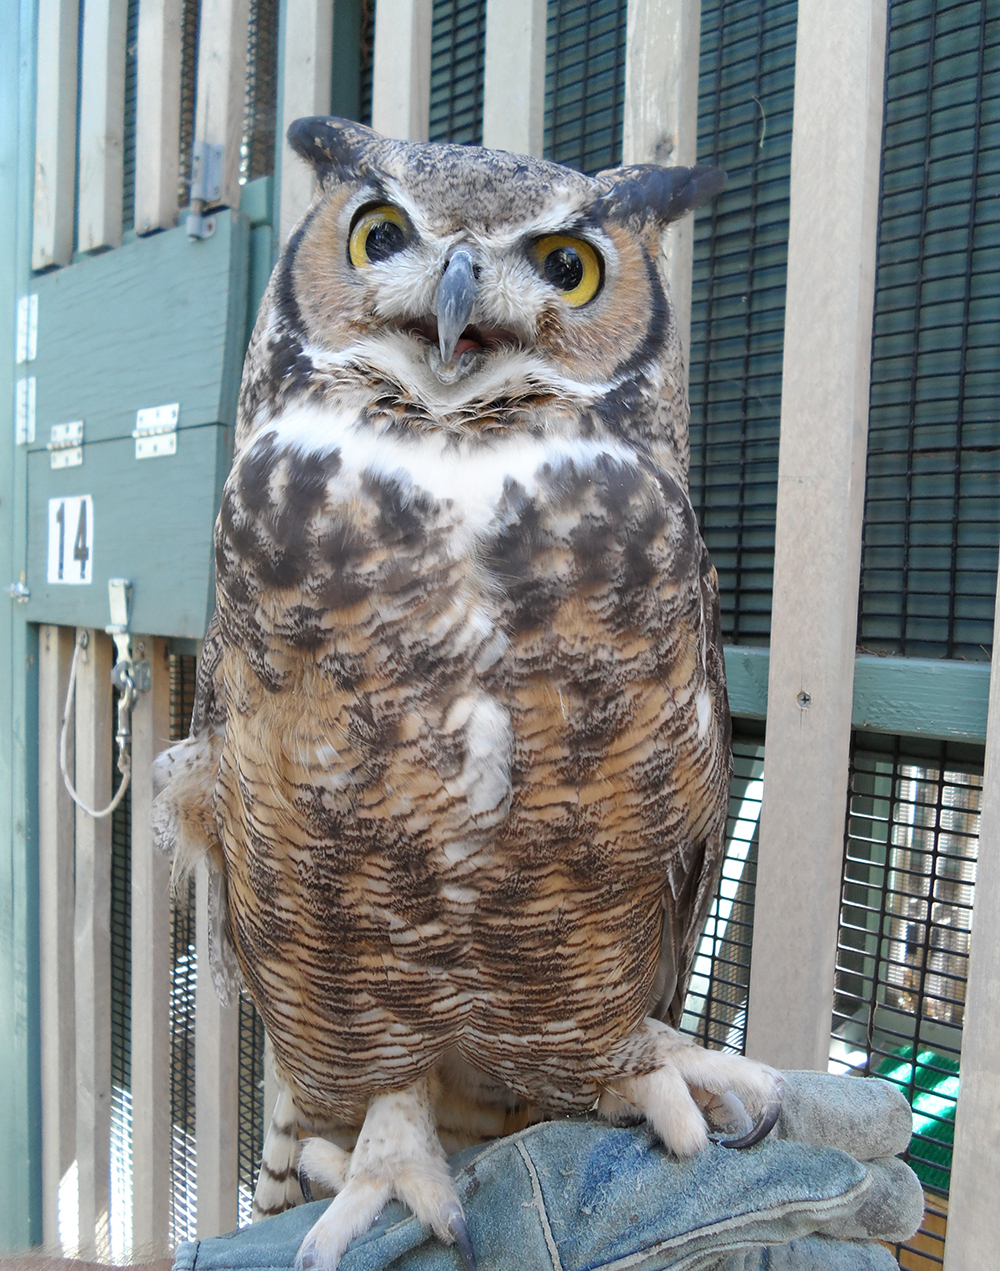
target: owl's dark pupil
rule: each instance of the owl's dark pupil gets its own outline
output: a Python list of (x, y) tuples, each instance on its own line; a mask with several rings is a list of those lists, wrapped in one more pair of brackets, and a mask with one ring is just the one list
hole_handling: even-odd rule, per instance
[(573, 247), (562, 246), (547, 254), (544, 263), (544, 275), (547, 281), (563, 291), (571, 291), (581, 283), (584, 275), (584, 265), (577, 251)]
[(369, 261), (376, 262), (384, 260), (402, 249), (405, 244), (405, 237), (402, 228), (392, 221), (384, 220), (375, 223), (369, 231), (365, 240), (365, 250)]

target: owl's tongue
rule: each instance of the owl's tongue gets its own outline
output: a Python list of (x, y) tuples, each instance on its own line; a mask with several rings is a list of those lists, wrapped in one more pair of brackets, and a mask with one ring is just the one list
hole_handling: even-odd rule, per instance
[[(470, 349), (480, 349), (484, 346), (476, 339), (464, 333), (457, 342), (455, 346), (453, 357), (457, 358)], [(470, 327), (465, 330), (470, 330)]]

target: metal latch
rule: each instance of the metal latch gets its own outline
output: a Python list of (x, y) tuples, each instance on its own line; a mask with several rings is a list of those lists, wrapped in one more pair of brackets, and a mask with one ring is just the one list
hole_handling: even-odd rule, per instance
[(135, 459), (145, 459), (173, 455), (177, 449), (177, 426), (179, 414), (179, 403), (174, 403), (151, 408), (139, 409), (136, 418), (136, 427), (131, 434), (135, 441)]
[(84, 422), (79, 420), (67, 423), (52, 425), (50, 432), (50, 440), (46, 447), (50, 454), (50, 465), (53, 470), (83, 465), (83, 448)]

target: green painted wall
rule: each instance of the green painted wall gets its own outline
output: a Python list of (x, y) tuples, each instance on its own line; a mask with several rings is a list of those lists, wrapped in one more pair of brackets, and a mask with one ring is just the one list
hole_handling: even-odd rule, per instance
[[(22, 1248), (41, 1239), (40, 1164), (40, 1111), (38, 1077), (38, 1034), (36, 829), (31, 791), (36, 785), (36, 646), (22, 606), (0, 593), (0, 1039), (0, 1251)], [(0, 587), (19, 578), (25, 564), (25, 454), (13, 445), (15, 299), (27, 288), (31, 183), (34, 5), (32, 0), (10, 0), (4, 8), (4, 37), (0, 42), (0, 244), (0, 391), (6, 452), (0, 470)]]

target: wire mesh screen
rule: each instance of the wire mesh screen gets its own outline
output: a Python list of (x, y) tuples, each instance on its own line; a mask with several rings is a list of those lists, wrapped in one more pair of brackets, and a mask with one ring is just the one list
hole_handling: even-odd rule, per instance
[(873, 650), (917, 656), (987, 659), (992, 640), (1000, 501), (1000, 439), (996, 405), (1000, 392), (1000, 203), (996, 196), (1000, 174), (1000, 12), (984, 0), (892, 0), (887, 71), (883, 166), (860, 619), (860, 643)]
[(726, 859), (695, 961), (680, 1027), (708, 1048), (742, 1053), (744, 1049), (757, 858), (758, 828), (763, 789), (763, 739), (747, 734), (733, 737), (734, 772), (731, 784)]
[(123, 230), (127, 231), (133, 229), (135, 202), (136, 129), (137, 68), (139, 0), (128, 0), (126, 26), (124, 116), (123, 123), (123, 185), (122, 222)]
[[(197, 1192), (195, 1134), (195, 997), (196, 979), (195, 900), (193, 879), (189, 879), (172, 895), (171, 912), (172, 976), (170, 998), (171, 1197), (169, 1238), (172, 1245), (195, 1238)], [(194, 702), (196, 659), (187, 655), (171, 655), (169, 662), (170, 692), (169, 704), (171, 741), (187, 737)]]
[(200, 0), (183, 0), (181, 37), (182, 41), (179, 146), (179, 169), (178, 204), (181, 209), (189, 205), (195, 116), (195, 103), (197, 76), (198, 42), (200, 15)]
[(624, 105), (626, 16), (626, 0), (548, 0), (544, 156), (590, 173), (621, 163)]
[(433, 11), (429, 140), (480, 145), (482, 139), (483, 92), (486, 13), (485, 0), (435, 0)]
[(698, 159), (728, 171), (728, 187), (695, 221), (690, 368), (691, 434), (691, 498), (720, 577), (723, 633), (727, 643), (767, 644), (770, 629), (787, 247), (789, 185), (797, 0), (705, 0), (702, 7)]
[(907, 1159), (923, 1182), (927, 1204), (922, 1231), (898, 1251), (902, 1268), (928, 1267), (942, 1264), (976, 865), (982, 776), (982, 750), (972, 747), (856, 733), (853, 738), (830, 1067), (838, 1071), (881, 1076), (901, 1086), (914, 1110), (914, 1133)]
[(360, 122), (370, 125), (372, 120), (372, 101), (374, 42), (375, 0), (363, 0), (362, 9), (361, 40), (360, 50), (361, 62), (360, 107), (358, 118)]
[[(111, 949), (111, 1087), (110, 1202), (109, 1229), (112, 1258), (124, 1260), (131, 1243), (132, 1188), (131, 1183), (132, 1131), (130, 1074), (131, 1019), (131, 795), (130, 789), (112, 814), (110, 945)], [(117, 767), (117, 743), (112, 744), (112, 790), (121, 779)]]
[(278, 22), (279, 0), (251, 0), (243, 135), (240, 150), (240, 183), (272, 173), (274, 168), (276, 109)]
[(257, 1173), (260, 1165), (264, 1134), (264, 1027), (260, 1017), (249, 998), (242, 995), (239, 1004), (239, 1025), (238, 1140), (238, 1196), (239, 1226), (247, 1225), (251, 1221), (252, 1201)]

